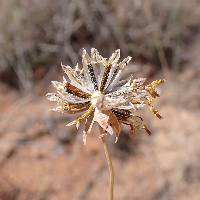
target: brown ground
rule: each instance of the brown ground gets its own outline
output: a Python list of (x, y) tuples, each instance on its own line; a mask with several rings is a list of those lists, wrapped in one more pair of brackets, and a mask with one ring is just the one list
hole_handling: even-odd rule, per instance
[[(22, 98), (17, 92), (1, 84), (0, 92), (0, 199), (5, 200), (85, 200), (97, 200), (108, 199), (108, 174), (101, 142), (95, 133), (88, 137), (87, 146), (83, 146), (81, 135), (76, 133), (74, 128), (67, 129), (65, 125), (68, 118), (59, 114), (49, 112), (50, 105), (43, 96), (38, 96), (34, 95)], [(140, 134), (134, 143), (128, 140), (126, 133), (120, 139), (119, 143), (115, 145), (112, 140), (110, 146), (112, 153), (116, 177), (115, 190), (115, 200), (200, 200), (200, 136), (199, 132), (200, 128), (199, 118), (200, 120), (200, 95), (199, 91), (200, 85), (200, 73), (193, 70), (186, 70), (178, 76), (174, 77), (168, 79), (166, 84), (162, 89), (162, 96), (158, 106), (164, 118), (161, 122), (153, 117), (147, 117), (153, 134), (150, 138), (144, 134)]]

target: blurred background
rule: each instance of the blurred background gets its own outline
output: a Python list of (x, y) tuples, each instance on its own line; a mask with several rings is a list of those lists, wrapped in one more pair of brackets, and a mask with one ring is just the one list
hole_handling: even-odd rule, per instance
[(149, 81), (158, 78), (164, 78), (168, 81), (161, 87), (161, 97), (157, 102), (156, 106), (164, 118), (163, 120), (155, 119), (147, 109), (146, 118), (147, 123), (153, 134), (150, 138), (141, 130), (134, 142), (130, 139), (128, 127), (124, 127), (123, 132), (116, 145), (111, 137), (110, 146), (116, 176), (115, 191), (115, 200), (200, 200), (200, 91), (200, 0), (194, 0), (104, 0), (0, 0), (0, 7), (0, 171), (0, 200), (97, 200), (108, 199), (108, 174), (102, 145), (95, 130), (88, 138), (87, 147), (83, 145), (81, 132), (77, 132), (74, 127), (66, 128), (65, 124), (71, 120), (71, 116), (48, 112), (52, 105), (44, 98), (47, 92), (53, 91), (50, 85), (50, 80), (60, 80), (63, 74), (60, 66), (61, 60), (64, 64), (73, 66), (80, 61), (82, 48), (89, 50), (93, 47), (97, 48), (104, 57), (108, 57), (115, 49), (120, 48), (122, 57), (130, 55), (133, 59), (126, 73), (133, 73), (135, 77), (147, 77)]

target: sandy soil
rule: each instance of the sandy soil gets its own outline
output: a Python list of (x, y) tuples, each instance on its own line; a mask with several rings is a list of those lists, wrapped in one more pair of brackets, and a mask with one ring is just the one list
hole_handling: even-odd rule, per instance
[[(83, 146), (81, 133), (76, 133), (75, 127), (67, 128), (64, 126), (70, 118), (56, 113), (49, 112), (50, 105), (43, 96), (32, 95), (23, 97), (13, 90), (1, 84), (0, 92), (0, 199), (5, 200), (88, 200), (97, 200), (108, 199), (108, 173), (101, 142), (95, 132), (88, 137), (87, 146)], [(200, 85), (200, 73), (193, 70), (187, 70), (179, 75), (169, 78), (166, 84), (162, 89), (162, 96), (157, 106), (164, 117), (163, 121), (156, 119), (147, 113), (148, 119), (148, 123), (153, 133), (151, 137), (141, 132), (133, 143), (129, 138), (126, 127), (117, 145), (110, 141), (110, 147), (112, 154), (116, 178), (115, 189), (115, 200), (122, 200), (196, 200), (200, 199), (200, 136), (199, 132), (200, 128), (200, 95), (199, 91)]]

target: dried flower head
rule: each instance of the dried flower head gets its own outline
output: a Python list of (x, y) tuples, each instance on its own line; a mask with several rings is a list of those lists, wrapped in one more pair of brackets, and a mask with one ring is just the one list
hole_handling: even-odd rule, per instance
[(120, 57), (120, 51), (119, 49), (114, 52), (109, 59), (102, 57), (96, 49), (92, 48), (91, 51), (91, 56), (89, 56), (85, 49), (83, 49), (82, 60), (82, 68), (79, 68), (78, 63), (73, 70), (70, 66), (66, 66), (61, 63), (62, 68), (67, 76), (67, 80), (63, 76), (63, 82), (52, 81), (53, 86), (57, 89), (57, 93), (47, 93), (48, 100), (57, 102), (57, 107), (53, 109), (54, 111), (73, 113), (79, 113), (84, 112), (81, 116), (68, 124), (68, 126), (76, 124), (77, 129), (81, 123), (84, 123), (84, 142), (86, 142), (86, 135), (90, 132), (94, 122), (97, 122), (102, 129), (111, 134), (115, 133), (117, 141), (121, 131), (121, 124), (126, 124), (130, 126), (132, 135), (135, 135), (137, 130), (140, 128), (144, 128), (149, 135), (151, 133), (144, 122), (143, 117), (138, 112), (146, 106), (148, 106), (154, 115), (161, 119), (161, 116), (153, 106), (152, 103), (155, 98), (160, 97), (155, 88), (165, 80), (157, 80), (152, 82), (151, 84), (145, 85), (146, 78), (141, 78), (135, 79), (131, 76), (128, 80), (121, 80), (122, 72), (132, 58), (129, 56), (120, 62), (118, 62)]

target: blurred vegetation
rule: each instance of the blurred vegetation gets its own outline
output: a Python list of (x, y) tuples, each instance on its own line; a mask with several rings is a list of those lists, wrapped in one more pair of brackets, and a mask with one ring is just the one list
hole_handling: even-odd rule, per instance
[[(188, 61), (187, 52), (188, 48), (193, 42), (200, 29), (199, 21), (200, 17), (200, 4), (198, 0), (167, 0), (127, 0), (125, 1), (115, 0), (38, 0), (0, 0), (0, 76), (1, 80), (5, 80), (26, 90), (30, 89), (33, 85), (36, 79), (36, 71), (43, 66), (44, 71), (43, 74), (47, 73), (53, 64), (64, 62), (75, 64), (77, 61), (78, 53), (83, 47), (87, 48), (94, 47), (98, 48), (100, 52), (106, 55), (113, 51), (113, 49), (120, 48), (124, 55), (130, 54), (136, 59), (146, 62), (153, 63), (155, 67), (172, 68), (178, 70), (182, 63)], [(9, 75), (9, 78), (4, 78)]]

